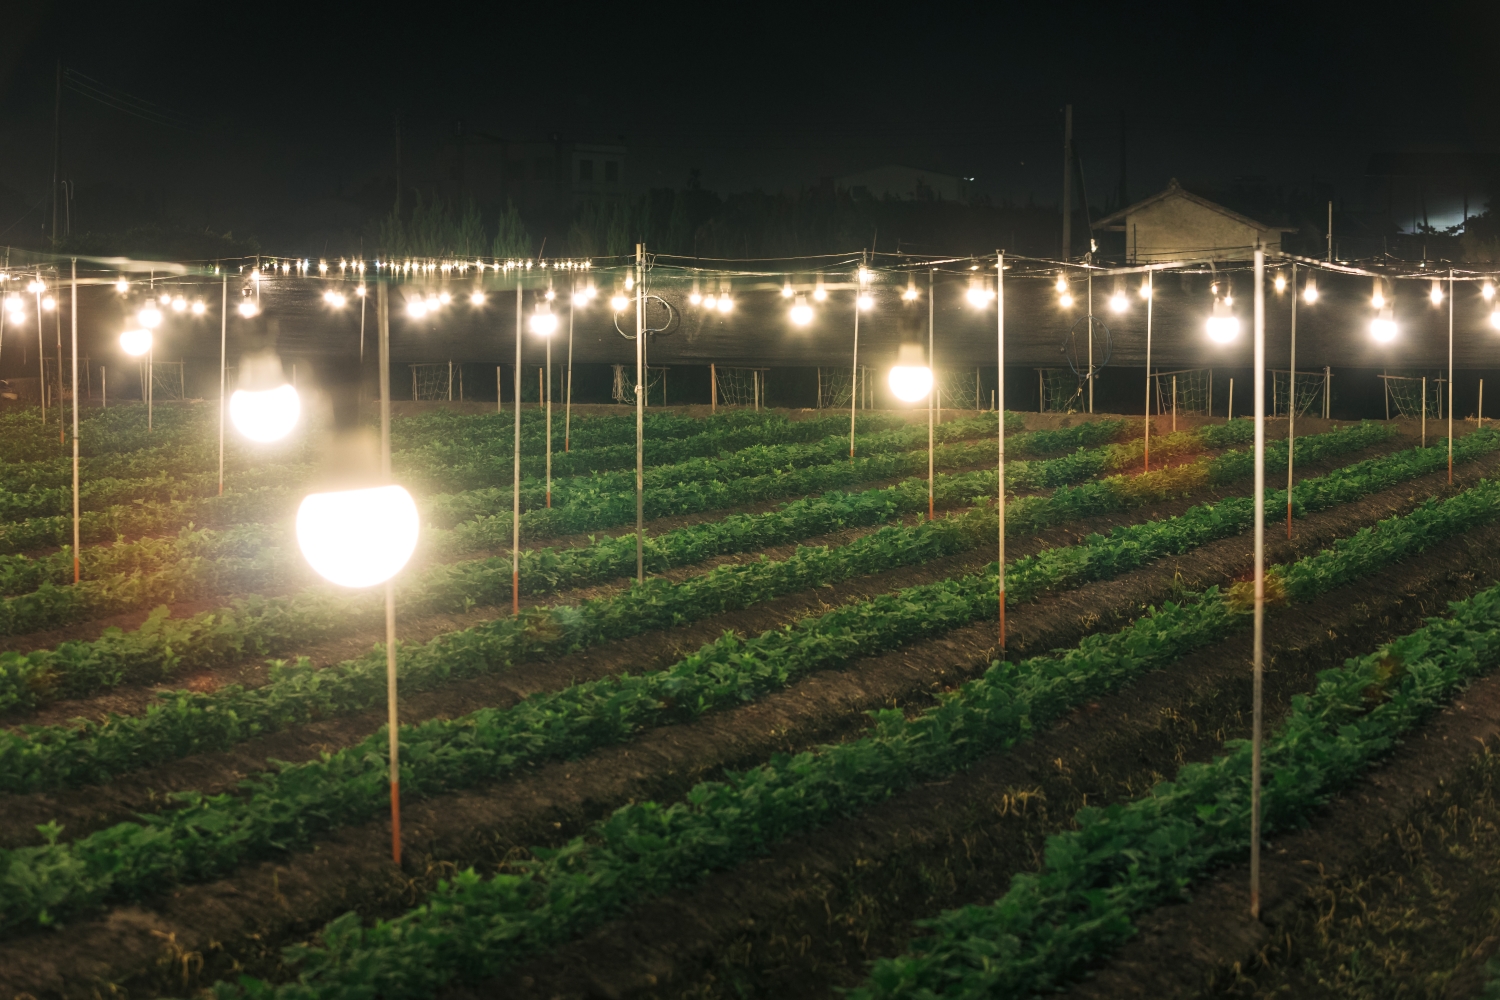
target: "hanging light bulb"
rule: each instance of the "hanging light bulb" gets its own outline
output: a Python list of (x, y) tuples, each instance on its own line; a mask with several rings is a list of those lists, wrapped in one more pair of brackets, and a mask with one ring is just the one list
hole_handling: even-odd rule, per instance
[(1492, 311), (1489, 318), (1491, 324), (1496, 330), (1500, 330), (1500, 309)]
[(970, 305), (976, 308), (982, 308), (986, 307), (991, 297), (989, 292), (982, 281), (978, 279), (971, 279), (965, 295), (966, 299)]
[(46, 311), (51, 311), (55, 309), (57, 304), (56, 300), (53, 296), (49, 295), (42, 298), (42, 308)]
[(620, 313), (626, 310), (629, 305), (631, 300), (626, 296), (618, 293), (611, 298), (611, 305), (615, 313)]
[(1069, 292), (1064, 291), (1059, 298), (1059, 304), (1064, 308), (1071, 308), (1074, 304), (1074, 300), (1072, 296)]
[(822, 302), (826, 300), (828, 293), (820, 277), (813, 292), (813, 297), (815, 301)]
[(1312, 304), (1318, 301), (1319, 293), (1317, 285), (1310, 275), (1303, 290), (1303, 296), (1306, 303)]
[(237, 389), (230, 397), (229, 406), (231, 422), (240, 433), (251, 440), (264, 443), (281, 439), (289, 433), (300, 417), (300, 398), (295, 388), (287, 382), (279, 357), (272, 350), (245, 355), (241, 361)]
[(1495, 296), (1495, 287), (1493, 283), (1489, 281), (1485, 281), (1481, 288), (1481, 293), (1484, 300), (1488, 302), (1492, 300)]
[(144, 328), (148, 330), (154, 329), (160, 325), (162, 320), (162, 314), (155, 306), (148, 304), (137, 313), (137, 322)]
[(728, 314), (734, 309), (734, 303), (729, 293), (726, 291), (720, 294), (717, 305), (717, 310), (722, 314)]
[(452, 302), (451, 295), (446, 290), (438, 294), (437, 299), (439, 305), (446, 306)]
[(1152, 288), (1149, 281), (1143, 280), (1138, 290), (1139, 296), (1143, 299), (1150, 299), (1152, 296)]
[(123, 278), (119, 278), (115, 284), (115, 288), (118, 292), (123, 294), (128, 292), (129, 288), (129, 282)]
[(713, 293), (703, 298), (703, 305), (706, 310), (710, 312), (715, 311), (717, 306), (717, 300)]
[(1068, 291), (1069, 284), (1065, 276), (1059, 275), (1055, 284), (1055, 290), (1060, 294), (1066, 294)]
[(29, 282), (27, 286), (27, 291), (33, 294), (38, 294), (46, 289), (46, 285), (39, 277)]
[(426, 301), (419, 296), (415, 296), (407, 300), (406, 309), (408, 316), (414, 319), (419, 319), (425, 317), (428, 312), (428, 305)]
[(172, 296), (164, 293), (160, 297), (160, 305), (164, 308), (170, 307), (172, 302)]
[(191, 306), (191, 311), (194, 315), (201, 316), (206, 313), (206, 304), (201, 300), (195, 300)]
[(151, 332), (145, 329), (130, 329), (123, 332), (120, 337), (120, 347), (126, 354), (137, 357), (141, 356), (151, 349), (153, 338)]
[(1276, 292), (1281, 293), (1286, 290), (1287, 280), (1284, 274), (1278, 272), (1275, 276), (1273, 284)]
[(336, 309), (341, 308), (345, 305), (347, 301), (345, 296), (340, 292), (333, 290), (329, 290), (324, 292), (323, 298), (327, 304)]
[(700, 305), (703, 301), (703, 297), (699, 291), (695, 288), (689, 296), (689, 303), (695, 306)]
[(909, 280), (908, 288), (902, 294), (903, 300), (910, 302), (915, 300), (919, 297), (919, 293), (915, 285), (914, 280)]
[(1370, 331), (1372, 339), (1378, 343), (1388, 343), (1395, 339), (1398, 331), (1393, 314), (1393, 307), (1385, 306), (1371, 322)]
[(805, 296), (799, 295), (789, 313), (790, 319), (793, 324), (800, 327), (806, 327), (812, 320), (814, 315), (812, 307), (807, 304)]
[(794, 294), (794, 291), (788, 279), (786, 280), (781, 290), (781, 294), (783, 298), (792, 298)]
[(624, 281), (624, 286), (626, 291), (630, 291), (634, 289), (635, 281), (634, 276), (628, 273), (627, 274)]
[(1240, 331), (1239, 319), (1231, 310), (1231, 303), (1227, 296), (1223, 299), (1216, 298), (1213, 304), (1212, 312), (1207, 321), (1206, 327), (1209, 338), (1218, 344), (1227, 344), (1236, 339)]
[(470, 294), (469, 299), (472, 306), (480, 306), (484, 305), (486, 301), (486, 297), (483, 291), (477, 289)]
[(530, 320), (530, 329), (535, 334), (543, 336), (551, 336), (558, 328), (558, 317), (550, 310), (550, 304), (545, 301), (538, 301), (536, 309)]
[(178, 312), (182, 312), (186, 310), (188, 306), (186, 299), (181, 296), (177, 296), (172, 299), (171, 306), (174, 311)]
[(1116, 313), (1124, 313), (1127, 309), (1129, 304), (1123, 279), (1115, 279), (1113, 290), (1109, 302), (1111, 309)]
[(1441, 281), (1436, 279), (1432, 281), (1429, 297), (1431, 302), (1435, 307), (1442, 304), (1444, 297), (1444, 293)]
[(313, 569), (330, 582), (350, 588), (370, 587), (385, 582), (406, 566), (418, 542), (420, 521), (417, 508), (408, 490), (393, 484), (366, 488), (309, 494), (300, 505), (296, 519), (296, 534), (301, 551)]
[(1381, 279), (1375, 277), (1371, 303), (1373, 308), (1380, 310), (1384, 308), (1387, 300)]
[(867, 292), (861, 292), (857, 297), (856, 301), (857, 309), (867, 311), (873, 308), (874, 302), (873, 296)]
[(926, 364), (922, 348), (916, 344), (903, 344), (900, 348), (897, 365), (890, 370), (888, 381), (892, 393), (903, 402), (916, 402), (926, 397), (933, 386), (933, 372)]

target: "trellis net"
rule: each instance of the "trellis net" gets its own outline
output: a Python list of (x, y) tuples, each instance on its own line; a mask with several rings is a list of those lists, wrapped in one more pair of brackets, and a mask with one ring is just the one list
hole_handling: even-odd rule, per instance
[[(849, 408), (855, 385), (855, 372), (850, 368), (821, 367), (818, 371), (819, 382), (818, 391), (818, 404), (820, 408)], [(858, 384), (860, 392), (859, 405), (866, 405), (866, 396), (868, 392), (869, 370), (866, 366), (860, 366)]]
[[(1416, 419), (1422, 415), (1424, 381), (1421, 377), (1381, 375), (1386, 387), (1388, 410), (1393, 405), (1399, 416)], [(1428, 417), (1437, 418), (1442, 414), (1442, 396), (1444, 379), (1429, 378), (1425, 380), (1426, 392), (1426, 412)]]
[[(72, 400), (72, 359), (65, 356), (62, 360), (61, 374), (58, 368), (58, 359), (54, 357), (44, 356), (43, 361), (49, 404), (54, 400)], [(90, 358), (86, 356), (79, 357), (78, 372), (80, 392), (84, 398), (92, 398), (92, 380)]]
[(450, 362), (410, 364), (412, 380), (412, 398), (419, 401), (448, 400), (453, 399), (453, 364)]
[(1158, 414), (1169, 414), (1175, 412), (1184, 415), (1209, 415), (1212, 401), (1212, 370), (1205, 368), (1156, 373), (1153, 376)]
[(1041, 400), (1040, 408), (1041, 412), (1061, 412), (1068, 413), (1081, 411), (1084, 404), (1083, 394), (1085, 382), (1068, 368), (1039, 369), (1039, 388)]
[[(612, 398), (615, 402), (633, 405), (636, 401), (635, 388), (635, 366), (618, 364), (613, 366)], [(665, 379), (667, 368), (646, 367), (646, 395), (645, 402), (648, 406), (654, 398), (665, 406)]]
[(946, 408), (963, 409), (979, 409), (978, 399), (980, 392), (977, 369), (946, 369), (938, 368), (937, 379), (942, 406)]
[[(736, 368), (716, 367), (717, 398), (719, 403), (723, 405), (757, 407), (764, 404), (766, 368)], [(846, 383), (844, 401), (848, 401), (848, 387)]]
[(151, 365), (143, 365), (142, 384), (145, 384), (145, 369), (150, 368), (151, 388), (152, 398), (157, 401), (185, 400), (185, 363), (181, 361), (175, 362), (156, 362)]
[[(1319, 401), (1325, 387), (1325, 374), (1320, 372), (1300, 372), (1296, 373), (1295, 385), (1296, 401), (1296, 416), (1305, 416), (1314, 403)], [(1289, 371), (1273, 371), (1273, 416), (1283, 416), (1288, 413), (1290, 396), (1293, 382)], [(1317, 411), (1321, 415), (1322, 410), (1321, 405)]]

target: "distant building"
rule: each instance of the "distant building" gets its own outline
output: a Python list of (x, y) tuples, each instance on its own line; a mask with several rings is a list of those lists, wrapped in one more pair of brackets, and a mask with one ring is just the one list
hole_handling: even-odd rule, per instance
[(947, 175), (898, 165), (886, 165), (835, 179), (836, 187), (852, 194), (876, 199), (893, 198), (901, 200), (967, 202), (971, 197), (972, 179)]
[(1268, 250), (1279, 250), (1283, 232), (1296, 232), (1296, 227), (1274, 226), (1253, 219), (1187, 191), (1173, 177), (1166, 190), (1120, 210), (1097, 221), (1093, 228), (1123, 233), (1125, 257), (1132, 264), (1194, 257), (1227, 260), (1250, 260), (1257, 244)]
[(624, 144), (582, 142), (557, 137), (533, 138), (503, 136), (461, 126), (452, 145), (450, 176), (460, 190), (473, 194), (483, 202), (498, 204), (510, 199), (525, 216), (567, 213), (581, 201), (616, 199), (627, 194), (625, 167), (628, 152)]

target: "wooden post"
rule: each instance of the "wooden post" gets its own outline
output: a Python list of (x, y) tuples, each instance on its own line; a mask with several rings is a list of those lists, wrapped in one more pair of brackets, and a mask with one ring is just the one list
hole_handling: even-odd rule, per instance
[(1172, 377), (1172, 429), (1174, 433), (1177, 429), (1178, 392), (1177, 379), (1175, 373)]
[(1250, 911), (1252, 919), (1258, 920), (1260, 914), (1261, 764), (1263, 717), (1263, 657), (1265, 572), (1264, 557), (1264, 512), (1265, 494), (1264, 457), (1265, 437), (1264, 388), (1265, 366), (1264, 335), (1264, 251), (1257, 245), (1254, 254), (1254, 357), (1253, 410), (1255, 423), (1254, 446), (1254, 624), (1253, 641), (1251, 802), (1250, 861)]
[(1482, 377), (1479, 381), (1478, 408), (1478, 427), (1482, 429), (1482, 421), (1483, 385), (1483, 381)]
[[(395, 863), (400, 866), (402, 842), (400, 825), (399, 770), (399, 725), (397, 691), (397, 657), (396, 648), (394, 578), (385, 581), (386, 665), (387, 669), (389, 774), (390, 800), (392, 824), (392, 856)], [(382, 281), (378, 287), (377, 320), (378, 325), (381, 416), (381, 453), (383, 478), (389, 482), (391, 470), (390, 449), (389, 352), (389, 310), (387, 285)]]
[(710, 365), (711, 399), (711, 413), (716, 413), (717, 399), (716, 366), (712, 361)]
[(1232, 411), (1234, 388), (1234, 381), (1232, 377), (1229, 380), (1228, 404), (1226, 421), (1232, 420)]
[(1426, 403), (1426, 397), (1427, 379), (1425, 375), (1421, 379), (1421, 385), (1422, 397), (1420, 411), (1421, 409), (1421, 446), (1425, 448)]
[(1146, 341), (1146, 388), (1144, 418), (1143, 453), (1143, 473), (1149, 472), (1149, 439), (1151, 424), (1151, 388), (1150, 359), (1152, 343), (1153, 299), (1153, 282), (1154, 272), (1147, 271), (1147, 304)]

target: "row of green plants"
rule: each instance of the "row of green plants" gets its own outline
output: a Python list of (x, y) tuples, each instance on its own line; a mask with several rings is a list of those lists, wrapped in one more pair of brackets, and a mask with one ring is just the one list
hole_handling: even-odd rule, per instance
[[(187, 442), (209, 434), (201, 409), (192, 407), (159, 407), (154, 410), (149, 431), (147, 414), (144, 407), (127, 406), (80, 411), (79, 454), (88, 457), (129, 452)], [(59, 439), (58, 414), (66, 414), (69, 434), (71, 430), (71, 409), (50, 407), (44, 424), (38, 407), (27, 407), (0, 414), (0, 462), (11, 464), (53, 460), (66, 449)], [(69, 443), (66, 448), (71, 458), (71, 447)]]
[[(515, 707), (402, 728), (402, 744), (412, 748), (402, 782), (406, 796), (424, 796), (488, 780), (542, 759), (580, 754), (638, 731), (758, 697), (809, 672), (983, 618), (993, 603), (997, 581), (993, 564), (987, 572), (883, 595), (752, 639), (726, 636), (668, 670), (632, 677), (602, 679), (530, 698)], [(245, 782), (239, 796), (186, 796), (184, 807), (135, 823), (120, 824), (72, 843), (22, 849), (9, 857), (21, 885), (45, 884), (48, 894), (33, 899), (30, 921), (108, 900), (133, 898), (165, 878), (201, 881), (266, 852), (301, 845), (334, 826), (363, 820), (382, 808), (382, 732), (364, 743)], [(995, 523), (978, 510), (966, 516), (909, 529), (888, 528), (840, 550), (803, 550), (791, 561), (722, 568), (696, 581), (628, 592), (627, 598), (591, 602), (577, 609), (547, 609), (488, 634), (488, 656), (523, 659), (527, 646), (539, 653), (639, 631), (641, 616), (652, 615), (646, 627), (663, 627), (675, 621), (672, 597), (722, 610), (829, 580), (962, 550)], [(1302, 597), (1317, 593), (1500, 514), (1500, 488), (1488, 483), (1444, 504), (1431, 503), (1280, 573), (1281, 591)], [(1238, 613), (1213, 593), (1198, 605), (1206, 621), (1225, 623)], [(1169, 630), (1175, 643), (1203, 643), (1218, 634), (1174, 620)], [(1016, 600), (1025, 600), (1043, 589), (1038, 574), (1017, 573), (1011, 588)], [(372, 669), (355, 697), (366, 704), (379, 698), (382, 678)], [(76, 870), (79, 857), (94, 867), (72, 881), (54, 873)], [(329, 701), (325, 713), (344, 707)]]
[[(909, 720), (900, 710), (879, 711), (872, 736), (816, 749), (696, 786), (678, 804), (632, 803), (558, 849), (543, 850), (487, 880), (467, 870), (407, 914), (366, 927), (353, 912), (324, 927), (318, 944), (286, 948), (287, 962), (301, 968), (297, 980), (275, 986), (249, 978), (217, 985), (218, 996), (294, 1000), (428, 996), (457, 981), (481, 982), (527, 956), (557, 945), (648, 897), (737, 865), (771, 845), (1015, 745), (1078, 706), (1247, 624), (1250, 606), (1240, 594), (1226, 599), (1215, 587), (1196, 601), (1165, 604), (1115, 634), (1091, 636), (1073, 650), (1012, 663), (1002, 661)], [(1214, 765), (1193, 765), (1141, 803), (1079, 812), (1079, 831), (1051, 839), (1043, 875), (1019, 875), (1011, 893), (992, 907), (972, 907), (937, 921), (941, 934), (916, 957), (879, 965), (866, 997), (1022, 997), (1052, 989), (1077, 964), (1128, 936), (1130, 914), (1180, 893), (1187, 879), (1245, 848), (1247, 748), (1234, 744), (1234, 754)], [(1322, 675), (1314, 695), (1299, 699), (1282, 737), (1269, 745), (1266, 811), (1269, 829), (1285, 828), (1303, 817), (1467, 677), (1500, 663), (1500, 587), (1457, 606), (1453, 621), (1436, 621), (1376, 654)], [(1364, 575), (1500, 514), (1500, 487), (1487, 483), (1459, 498), (1426, 506), (1278, 572), (1280, 579), (1303, 579), (1306, 594)], [(1455, 655), (1432, 642), (1452, 638), (1463, 648)], [(1397, 544), (1368, 544), (1371, 534), (1399, 537)]]
[[(17, 734), (0, 732), (0, 789), (18, 791), (95, 781), (166, 758), (217, 748), (334, 711), (355, 711), (376, 703), (383, 688), (384, 655), (378, 650), (334, 668), (280, 667), (267, 685), (247, 690), (231, 686), (212, 693), (176, 692), (141, 715), (73, 726), (36, 727)], [(1008, 591), (1013, 601), (1125, 571), (1166, 554), (1182, 551), (1248, 529), (1253, 510), (1251, 497), (1198, 506), (1178, 517), (1117, 528), (1108, 536), (1095, 535), (1082, 544), (1052, 549), (1015, 561), (1008, 571)], [(404, 689), (411, 690), (502, 667), (513, 655), (514, 631), (530, 619), (523, 615), (440, 636), (421, 646), (398, 651)], [(6, 688), (18, 699), (57, 684), (103, 684), (140, 662), (153, 663), (148, 654), (134, 661), (121, 653), (131, 648), (119, 635), (89, 645), (90, 658), (75, 646), (65, 672), (54, 656), (0, 654)], [(1443, 450), (1429, 447), (1371, 460), (1299, 485), (1298, 513), (1341, 503), (1427, 472), (1446, 457)], [(980, 576), (927, 586), (957, 589), (978, 613), (989, 605)], [(1483, 438), (1471, 434), (1456, 454), (1462, 460), (1480, 452), (1479, 443), (1500, 444), (1500, 435), (1486, 431)], [(204, 645), (229, 644), (224, 632), (210, 632)], [(528, 612), (533, 615), (575, 613), (565, 607)], [(725, 655), (739, 655), (733, 636), (725, 638)], [(901, 627), (899, 614), (880, 627)], [(271, 617), (271, 633), (281, 620)]]

